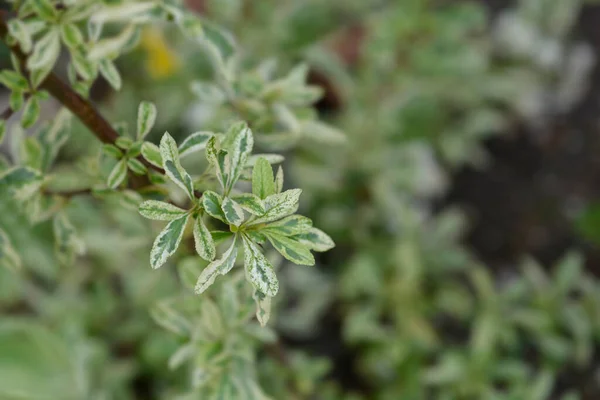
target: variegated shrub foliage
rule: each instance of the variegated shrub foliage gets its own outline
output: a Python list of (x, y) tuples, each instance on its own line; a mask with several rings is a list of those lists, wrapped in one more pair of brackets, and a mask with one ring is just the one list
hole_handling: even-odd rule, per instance
[[(10, 51), (11, 67), (0, 71), (0, 83), (10, 91), (9, 109), (2, 114), (0, 139), (10, 137), (11, 160), (1, 157), (0, 192), (9, 196), (33, 227), (52, 219), (56, 258), (65, 268), (73, 265), (78, 257), (86, 254), (86, 247), (99, 245), (80, 236), (71, 217), (78, 198), (86, 197), (110, 204), (113, 200), (148, 219), (167, 222), (155, 238), (149, 253), (149, 264), (154, 270), (164, 265), (180, 249), (181, 255), (190, 249), (184, 243), (189, 239), (197, 255), (186, 258), (182, 279), (184, 286), (153, 306), (151, 314), (158, 323), (188, 341), (172, 355), (169, 365), (174, 368), (186, 362), (193, 370), (189, 386), (190, 394), (219, 398), (266, 398), (257, 384), (251, 355), (259, 341), (273, 341), (274, 333), (265, 327), (271, 312), (271, 298), (278, 293), (279, 283), (274, 267), (265, 253), (269, 247), (294, 264), (312, 266), (316, 261), (311, 251), (324, 252), (335, 246), (328, 234), (313, 226), (310, 218), (297, 214), (301, 189), (285, 189), (283, 167), (272, 168), (285, 160), (281, 154), (253, 153), (254, 148), (283, 148), (276, 136), (267, 137), (277, 118), (287, 121), (294, 139), (285, 147), (298, 142), (296, 126), (311, 124), (326, 129), (326, 125), (319, 123), (311, 106), (321, 95), (320, 91), (305, 84), (307, 67), (294, 68), (288, 77), (254, 91), (234, 69), (234, 47), (225, 49), (232, 39), (210, 22), (202, 22), (177, 1), (13, 0), (10, 11), (1, 11), (0, 35)], [(209, 101), (226, 103), (238, 112), (218, 120), (223, 132), (203, 130), (182, 138), (179, 143), (166, 131), (157, 145), (147, 139), (157, 121), (157, 106), (145, 100), (138, 104), (135, 131), (130, 133), (126, 123), (106, 121), (88, 99), (92, 85), (101, 77), (116, 91), (126, 84), (118, 67), (118, 58), (137, 47), (142, 30), (159, 25), (180, 27), (189, 42), (205, 52), (214, 67), (214, 82), (204, 82), (213, 92)], [(75, 161), (77, 176), (68, 175), (56, 162), (60, 152), (71, 139), (71, 132), (82, 122), (98, 139), (96, 147)], [(28, 274), (11, 238), (11, 229), (0, 229), (0, 264), (24, 277)], [(61, 392), (52, 398), (91, 398), (93, 393), (110, 393), (89, 388), (72, 387), (69, 396)], [(63, 106), (50, 118), (42, 117), (42, 102), (53, 97)], [(202, 296), (188, 296), (188, 292), (201, 295), (221, 276), (218, 289)], [(65, 60), (68, 85), (59, 78)], [(6, 124), (10, 118), (20, 111), (20, 123)], [(228, 350), (214, 359), (215, 346)], [(10, 388), (0, 389), (0, 394), (14, 395)], [(253, 313), (263, 329), (252, 323)], [(243, 265), (243, 273), (234, 268), (238, 262)], [(251, 284), (244, 288), (243, 277)], [(189, 286), (191, 274), (196, 282)], [(189, 82), (182, 82), (185, 91)]]

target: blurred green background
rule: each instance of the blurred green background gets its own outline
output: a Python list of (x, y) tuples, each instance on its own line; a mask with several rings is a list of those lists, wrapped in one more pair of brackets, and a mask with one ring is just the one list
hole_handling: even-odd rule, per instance
[[(275, 302), (270, 331), (248, 333), (258, 338), (256, 375), (263, 391), (275, 399), (377, 399), (594, 400), (600, 398), (600, 175), (599, 94), (600, 6), (585, 0), (395, 0), (188, 0), (186, 6), (232, 33), (237, 42), (235, 50), (224, 40), (220, 50), (236, 52), (240, 60), (239, 92), (251, 97), (261, 71), (272, 70), (282, 77), (299, 62), (308, 65), (308, 82), (324, 91), (313, 110), (332, 127), (315, 123), (304, 130), (301, 140), (291, 139), (247, 110), (243, 116), (284, 149), (287, 186), (302, 188), (301, 211), (335, 239), (335, 249), (318, 255), (316, 268), (280, 266), (282, 289)], [(88, 251), (70, 268), (63, 267), (54, 254), (51, 222), (31, 226), (5, 193), (0, 193), (0, 223), (24, 261), (20, 273), (0, 268), (0, 399), (174, 399), (189, 386), (190, 370), (168, 368), (168, 360), (182, 339), (157, 325), (157, 303), (182, 290), (179, 273), (194, 261), (179, 256), (177, 269), (150, 270), (147, 251), (159, 227), (146, 222), (120, 199), (77, 198), (67, 210)], [(109, 120), (133, 122), (139, 100), (155, 101), (160, 114), (151, 141), (167, 130), (179, 140), (193, 130), (219, 130), (232, 110), (224, 109), (202, 84), (212, 79), (206, 54), (185, 42), (174, 28), (158, 26), (145, 29), (139, 46), (118, 63), (125, 86), (116, 94), (101, 80), (92, 89), (92, 98)], [(82, 180), (99, 147), (94, 137), (77, 124), (55, 169)], [(10, 135), (1, 151), (10, 159), (19, 153), (18, 138)], [(2, 48), (2, 66), (10, 64), (6, 48)], [(42, 112), (51, 115), (57, 107), (50, 102)], [(259, 143), (260, 150), (269, 151), (268, 143)]]

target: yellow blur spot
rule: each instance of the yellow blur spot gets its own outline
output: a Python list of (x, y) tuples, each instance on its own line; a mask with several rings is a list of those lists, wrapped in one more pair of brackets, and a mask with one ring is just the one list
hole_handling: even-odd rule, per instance
[(147, 53), (146, 68), (151, 76), (156, 79), (166, 78), (176, 72), (180, 67), (180, 61), (177, 55), (169, 48), (161, 31), (152, 28), (148, 28), (143, 30), (141, 41), (141, 46)]

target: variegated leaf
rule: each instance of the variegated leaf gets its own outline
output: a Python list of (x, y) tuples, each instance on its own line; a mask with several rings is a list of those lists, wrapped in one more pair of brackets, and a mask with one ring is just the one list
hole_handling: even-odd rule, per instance
[(146, 218), (153, 220), (157, 220), (170, 221), (175, 219), (179, 219), (189, 212), (169, 203), (153, 200), (148, 200), (141, 203), (138, 210), (141, 215)]
[(240, 122), (231, 127), (226, 136), (233, 136), (232, 144), (229, 149), (230, 167), (230, 174), (228, 175), (225, 187), (227, 193), (231, 190), (237, 181), (245, 165), (253, 147), (253, 136), (251, 131), (245, 122)]
[(193, 200), (194, 198), (194, 191), (192, 179), (185, 169), (180, 165), (179, 156), (177, 145), (174, 139), (170, 136), (168, 132), (165, 132), (160, 143), (160, 152), (163, 163), (163, 167), (168, 177), (176, 184), (185, 191), (189, 198)]
[(13, 167), (0, 174), (0, 191), (8, 191), (18, 200), (26, 200), (39, 190), (43, 180), (40, 172), (28, 167)]
[(127, 159), (120, 159), (115, 165), (111, 171), (107, 179), (107, 186), (113, 189), (117, 188), (125, 179), (127, 175)]
[(226, 222), (225, 216), (221, 208), (222, 199), (220, 195), (212, 191), (207, 190), (203, 193), (202, 200), (202, 205), (205, 210), (208, 214), (214, 218), (221, 220), (222, 222)]
[(154, 125), (156, 120), (157, 114), (156, 106), (152, 102), (142, 101), (139, 105), (138, 109), (137, 122), (137, 139), (139, 140), (144, 138), (150, 131)]
[(144, 142), (142, 145), (141, 152), (142, 156), (151, 164), (162, 169), (163, 163), (159, 147), (154, 144), (150, 142)]
[(260, 291), (255, 289), (253, 293), (253, 298), (256, 304), (256, 317), (260, 324), (263, 328), (267, 323), (270, 317), (271, 307), (271, 297), (267, 296)]
[(249, 193), (246, 193), (233, 197), (233, 200), (238, 204), (245, 210), (254, 215), (259, 216), (264, 214), (266, 210), (260, 198), (253, 194)]
[(238, 226), (244, 221), (244, 214), (242, 209), (239, 204), (238, 204), (229, 197), (224, 197), (221, 203), (221, 209), (224, 215), (227, 222), (233, 225)]
[(308, 232), (312, 227), (312, 222), (309, 218), (299, 215), (292, 215), (271, 223), (260, 229), (265, 232), (271, 232), (276, 234), (286, 236), (290, 236)]
[(315, 264), (315, 260), (309, 249), (304, 245), (298, 241), (292, 238), (277, 234), (277, 233), (266, 231), (263, 232), (277, 251), (284, 257), (295, 264), (311, 266)]
[(187, 214), (180, 218), (170, 221), (168, 225), (161, 231), (155, 240), (150, 255), (150, 261), (152, 268), (156, 269), (163, 265), (169, 257), (175, 253), (180, 243), (189, 218), (189, 214)]
[(205, 148), (209, 139), (215, 134), (207, 131), (202, 131), (193, 133), (184, 140), (179, 147), (180, 158), (201, 150)]
[(298, 208), (299, 197), (301, 193), (301, 189), (292, 189), (281, 193), (268, 196), (264, 201), (265, 208), (267, 210), (265, 214), (252, 222), (252, 225), (274, 221), (294, 213)]
[(196, 284), (195, 291), (198, 295), (202, 293), (213, 284), (215, 279), (218, 274), (224, 275), (232, 269), (235, 263), (237, 256), (237, 252), (236, 239), (234, 239), (226, 252), (218, 259), (211, 262), (201, 273)]
[(71, 265), (74, 263), (76, 255), (82, 255), (85, 251), (85, 245), (78, 236), (74, 227), (64, 213), (59, 213), (54, 218), (53, 223), (53, 227), (55, 239), (55, 249), (58, 260), (65, 265)]
[(312, 227), (305, 232), (295, 235), (294, 238), (312, 250), (320, 252), (328, 251), (336, 245), (331, 238), (325, 233), (319, 229), (314, 227)]
[(193, 233), (195, 243), (195, 247), (198, 254), (203, 258), (208, 261), (212, 261), (215, 257), (216, 250), (214, 242), (210, 232), (202, 220), (201, 216), (198, 216), (194, 224)]
[(276, 295), (278, 291), (279, 285), (273, 266), (262, 253), (259, 247), (248, 238), (244, 236), (243, 240), (244, 248), (244, 260), (246, 276), (249, 281), (257, 290), (266, 295), (272, 297)]
[(0, 228), (0, 265), (9, 269), (13, 270), (17, 270), (22, 266), (22, 262), (20, 256), (15, 250), (8, 236), (4, 230)]

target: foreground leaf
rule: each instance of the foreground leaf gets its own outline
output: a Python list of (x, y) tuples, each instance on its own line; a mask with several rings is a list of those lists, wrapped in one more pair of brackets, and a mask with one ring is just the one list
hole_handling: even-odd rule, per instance
[(178, 148), (175, 141), (168, 132), (165, 132), (160, 143), (160, 152), (163, 163), (163, 167), (168, 177), (176, 184), (185, 191), (189, 198), (193, 200), (194, 198), (194, 192), (193, 183), (191, 177), (180, 164)]
[(147, 200), (139, 205), (139, 213), (144, 217), (153, 220), (160, 220), (169, 221), (183, 217), (183, 216), (189, 212), (169, 203), (153, 200)]
[(301, 189), (292, 189), (282, 193), (270, 195), (264, 201), (266, 211), (264, 215), (252, 222), (252, 225), (269, 222), (285, 217), (297, 211), (299, 203), (299, 197), (301, 193)]
[(238, 204), (229, 197), (226, 197), (222, 199), (221, 208), (227, 222), (233, 225), (238, 226), (244, 221), (244, 214), (242, 209), (239, 204)]
[(261, 199), (265, 199), (269, 196), (275, 194), (275, 185), (272, 167), (266, 159), (261, 157), (256, 163), (253, 169), (252, 176), (252, 192)]
[(272, 297), (276, 295), (278, 291), (279, 285), (277, 278), (272, 265), (262, 253), (259, 247), (248, 238), (244, 236), (243, 245), (244, 243), (244, 260), (246, 275), (247, 278), (254, 287), (265, 295)]
[(184, 217), (171, 221), (158, 235), (153, 245), (150, 256), (150, 261), (152, 268), (156, 269), (163, 265), (168, 258), (175, 253), (181, 241), (187, 223), (190, 216), (186, 214)]
[(270, 232), (265, 234), (268, 239), (277, 251), (284, 257), (295, 264), (311, 266), (315, 264), (315, 260), (309, 249), (304, 245), (298, 241), (291, 238)]
[(255, 301), (257, 309), (256, 312), (256, 317), (260, 324), (263, 328), (267, 323), (270, 317), (271, 307), (271, 297), (265, 295), (260, 291), (255, 289), (253, 293), (253, 298)]
[(213, 284), (215, 279), (218, 274), (224, 275), (233, 268), (237, 255), (237, 248), (236, 246), (237, 238), (234, 238), (233, 242), (221, 258), (212, 262), (203, 270), (196, 284), (195, 291), (198, 295), (202, 293)]
[(335, 246), (334, 241), (326, 233), (315, 227), (311, 227), (307, 232), (299, 234), (294, 236), (294, 238), (312, 250), (320, 252), (324, 252), (329, 250)]
[(210, 232), (204, 223), (199, 215), (194, 224), (193, 233), (196, 251), (202, 258), (208, 261), (212, 261), (215, 257), (216, 250), (215, 249), (215, 244), (212, 237)]
[(152, 102), (142, 101), (138, 107), (137, 126), (137, 139), (139, 140), (144, 138), (148, 134), (155, 123), (157, 115), (156, 107)]

